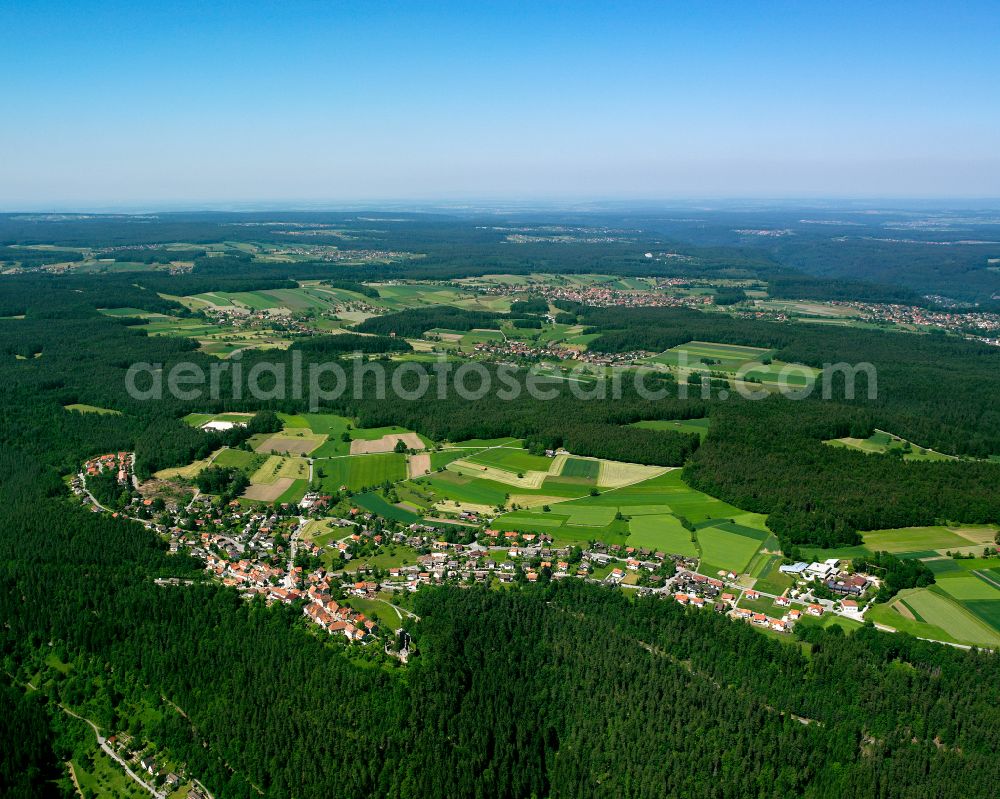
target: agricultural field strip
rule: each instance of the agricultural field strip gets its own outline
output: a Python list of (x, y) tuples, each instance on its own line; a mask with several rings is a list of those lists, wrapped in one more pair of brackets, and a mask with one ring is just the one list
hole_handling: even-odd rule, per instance
[[(605, 489), (600, 492), (600, 496), (603, 497), (616, 491), (640, 484), (654, 478), (646, 476), (629, 483)], [(554, 505), (569, 502), (578, 501), (587, 497), (571, 496), (569, 497), (548, 497), (546, 505)], [(657, 476), (673, 471), (682, 467), (663, 467), (663, 472)]]

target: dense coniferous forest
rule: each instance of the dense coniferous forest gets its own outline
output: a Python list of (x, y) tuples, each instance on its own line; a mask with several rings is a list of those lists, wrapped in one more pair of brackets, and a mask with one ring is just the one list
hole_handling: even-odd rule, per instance
[[(274, 410), (305, 411), (304, 400), (234, 398), (228, 391), (214, 401), (142, 401), (125, 393), (124, 373), (131, 363), (215, 362), (187, 339), (148, 336), (130, 323), (102, 316), (94, 309), (132, 307), (181, 314), (180, 307), (156, 293), (286, 285), (287, 274), (246, 275), (239, 257), (229, 264), (198, 264), (190, 275), (8, 276), (0, 278), (1, 315), (27, 318), (0, 320), (0, 655), (5, 683), (0, 689), (0, 793), (20, 797), (49, 796), (60, 763), (55, 744), (61, 702), (94, 697), (105, 725), (134, 691), (165, 698), (184, 711), (144, 731), (188, 766), (217, 797), (663, 797), (992, 797), (1000, 780), (1000, 662), (994, 654), (952, 649), (866, 627), (847, 637), (838, 627), (804, 629), (807, 654), (719, 616), (576, 581), (495, 592), (454, 587), (419, 592), (411, 631), (419, 653), (405, 669), (306, 632), (296, 608), (244, 602), (234, 591), (203, 581), (200, 563), (168, 552), (162, 541), (137, 523), (87, 511), (69, 500), (64, 481), (88, 456), (134, 449), (140, 477), (241, 441), (250, 428), (207, 434), (180, 421), (189, 411), (263, 411), (249, 425), (256, 433), (275, 429)], [(956, 520), (1000, 521), (999, 465), (982, 461), (915, 463), (828, 447), (823, 440), (882, 428), (945, 452), (981, 456), (1000, 452), (997, 352), (957, 339), (739, 321), (671, 310), (612, 312), (579, 308), (586, 322), (604, 332), (594, 346), (606, 352), (657, 349), (696, 339), (772, 347), (777, 358), (820, 366), (826, 361), (870, 361), (878, 367), (877, 399), (722, 401), (714, 396), (648, 400), (626, 385), (622, 398), (579, 398), (567, 384), (552, 384), (553, 399), (423, 399), (334, 399), (322, 406), (368, 426), (401, 425), (439, 440), (516, 435), (537, 446), (650, 464), (685, 466), (686, 481), (744, 508), (765, 511), (784, 544), (853, 542), (858, 530)], [(202, 245), (216, 235), (217, 223), (188, 221), (154, 227), (117, 222), (101, 229), (105, 246), (180, 240)], [(56, 648), (74, 663), (73, 675), (38, 697), (23, 694), (31, 665)], [(702, 418), (712, 418), (708, 438), (624, 427), (641, 419)], [(93, 227), (73, 220), (61, 225), (60, 244), (86, 241)], [(29, 244), (33, 228), (25, 221), (5, 221), (3, 240)], [(263, 360), (287, 363), (290, 352), (245, 353), (244, 370)], [(432, 309), (412, 326), (456, 328)], [(118, 410), (120, 415), (69, 412), (71, 402)], [(194, 585), (157, 586), (160, 576), (189, 577)]]
[(369, 318), (357, 326), (358, 332), (405, 337), (419, 337), (429, 330), (440, 328), (449, 330), (468, 331), (477, 328), (488, 328), (496, 325), (506, 315), (484, 311), (472, 311), (446, 306), (437, 306), (428, 308), (417, 308)]
[(371, 353), (405, 352), (412, 351), (412, 346), (402, 337), (397, 338), (388, 336), (343, 333), (335, 335), (318, 335), (296, 340), (293, 344), (293, 348), (311, 356), (333, 355), (356, 352)]

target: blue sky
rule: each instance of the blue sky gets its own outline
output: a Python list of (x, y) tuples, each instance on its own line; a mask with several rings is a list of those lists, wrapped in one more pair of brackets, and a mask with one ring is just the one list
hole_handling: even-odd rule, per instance
[(247, 3), (33, 2), (0, 4), (0, 98), (6, 115), (0, 134), (0, 208), (25, 208), (227, 202), (345, 202), (382, 199), (789, 197), (999, 197), (1000, 181), (1000, 9), (996, 2), (659, 2), (383, 2), (379, 0), (326, 0)]

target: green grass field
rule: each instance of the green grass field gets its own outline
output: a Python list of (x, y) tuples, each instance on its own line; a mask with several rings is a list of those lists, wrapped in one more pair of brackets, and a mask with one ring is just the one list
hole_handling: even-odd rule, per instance
[[(903, 601), (922, 621), (916, 622), (927, 624), (942, 630), (954, 640), (965, 643), (996, 647), (1000, 645), (1000, 631), (991, 627), (959, 602), (953, 600), (942, 588), (932, 587), (924, 589), (908, 589), (900, 592), (897, 596), (897, 601)], [(896, 626), (892, 622), (885, 622)]]
[[(764, 531), (764, 517), (758, 514), (750, 514), (688, 486), (681, 480), (681, 470), (674, 470), (656, 477), (618, 489), (607, 490), (596, 496), (589, 496), (559, 504), (557, 509), (561, 513), (571, 512), (573, 507), (611, 507), (629, 517), (646, 515), (669, 514), (683, 516), (696, 525), (700, 522), (721, 523), (731, 519), (743, 525)], [(545, 484), (547, 490), (549, 480)]]
[(677, 554), (696, 558), (699, 554), (695, 543), (691, 539), (691, 532), (684, 528), (675, 516), (668, 514), (656, 514), (633, 517), (629, 523), (629, 536), (626, 543), (630, 546), (645, 548), (670, 554)]
[(483, 449), (491, 447), (500, 447), (500, 446), (517, 448), (521, 447), (522, 443), (521, 439), (511, 438), (499, 438), (495, 439), (471, 439), (448, 443), (449, 447), (468, 449)]
[(555, 512), (568, 514), (567, 525), (583, 527), (604, 527), (610, 524), (614, 520), (616, 512), (614, 508), (606, 507), (595, 507), (579, 505), (571, 506), (566, 503), (560, 503), (552, 507)]
[(326, 458), (350, 454), (350, 441), (342, 441), (341, 437), (353, 424), (352, 420), (332, 414), (303, 414), (301, 418), (313, 433), (327, 436), (327, 440), (311, 453), (312, 457), (319, 458)]
[(780, 595), (793, 585), (794, 581), (791, 576), (780, 572), (779, 567), (782, 560), (781, 556), (775, 555), (766, 555), (760, 554), (756, 563), (751, 564), (751, 576), (755, 577), (754, 588), (759, 591), (771, 594)]
[(470, 478), (451, 472), (441, 472), (414, 480), (417, 485), (430, 489), (439, 500), (452, 500), (460, 502), (493, 506), (503, 504), (512, 487), (489, 481)]
[(568, 517), (554, 513), (526, 511), (517, 511), (503, 515), (492, 523), (493, 529), (533, 532), (551, 532), (564, 524)]
[(634, 423), (630, 426), (658, 431), (670, 431), (682, 433), (698, 434), (702, 440), (708, 435), (710, 421), (708, 417), (679, 420), (649, 420)]
[(898, 597), (895, 601), (883, 604), (873, 605), (870, 610), (866, 613), (865, 618), (875, 623), (889, 626), (899, 631), (923, 638), (948, 642), (957, 643), (956, 639), (945, 630), (929, 623), (915, 619), (911, 619), (899, 612), (898, 606), (906, 604), (906, 600)]
[(714, 370), (733, 372), (745, 363), (759, 361), (771, 351), (762, 348), (697, 341), (692, 341), (674, 347), (656, 356), (652, 360), (658, 363), (673, 366), (684, 364), (688, 367), (697, 367), (703, 361), (709, 364)]
[(698, 530), (697, 536), (702, 556), (701, 572), (712, 575), (719, 570), (733, 571), (739, 573), (744, 571), (761, 546), (761, 539), (718, 527), (706, 527)]
[(590, 480), (596, 480), (600, 470), (600, 462), (595, 460), (589, 460), (581, 458), (567, 457), (560, 473), (560, 477)]
[(884, 454), (891, 451), (902, 451), (905, 460), (918, 461), (938, 461), (955, 460), (955, 457), (924, 448), (884, 431), (876, 430), (869, 438), (861, 439), (848, 437), (824, 441), (827, 445), (843, 447), (860, 451), (869, 454)]
[(267, 457), (251, 452), (231, 448), (222, 450), (213, 460), (213, 465), (221, 467), (236, 468), (245, 472), (248, 476), (252, 474), (266, 461)]
[(461, 449), (445, 449), (430, 453), (431, 467), (432, 471), (445, 467), (450, 463), (456, 460), (469, 457), (471, 453), (473, 453), (477, 450)]
[(553, 460), (544, 456), (533, 455), (523, 449), (501, 448), (494, 448), (485, 450), (467, 457), (468, 461), (516, 473), (531, 471), (548, 471)]
[(885, 551), (893, 553), (920, 552), (932, 550), (951, 550), (971, 546), (970, 541), (942, 527), (935, 526), (931, 527), (913, 527), (865, 532), (863, 537), (866, 548), (872, 551)]
[(350, 433), (352, 439), (370, 441), (380, 439), (389, 434), (405, 434), (413, 431), (397, 426), (387, 426), (375, 428), (353, 428)]
[(96, 406), (78, 403), (63, 406), (67, 410), (82, 413), (87, 413), (101, 415), (121, 415), (121, 411)]
[(1000, 588), (987, 580), (979, 577), (976, 573), (959, 571), (939, 577), (937, 584), (940, 588), (953, 598), (960, 601), (971, 600), (993, 600), (1000, 601)]
[(382, 626), (390, 629), (397, 630), (402, 626), (402, 619), (395, 609), (387, 602), (377, 599), (372, 599), (353, 597), (348, 600), (346, 604), (368, 617), (373, 619)]
[(308, 480), (296, 479), (292, 484), (285, 492), (280, 495), (276, 501), (277, 504), (289, 503), (294, 504), (299, 502), (303, 498), (309, 487)]
[(970, 600), (963, 603), (965, 607), (979, 619), (996, 631), (1000, 634), (1000, 600), (994, 599), (986, 600)]
[[(770, 535), (764, 524), (764, 516), (744, 512), (687, 486), (680, 480), (680, 471), (676, 470), (636, 484), (566, 501), (550, 503), (551, 513), (545, 513), (537, 508), (530, 511), (518, 511), (501, 516), (494, 524), (500, 529), (520, 529), (550, 533), (558, 543), (597, 540), (609, 543), (620, 543), (694, 557), (699, 553), (689, 533), (680, 523), (677, 513), (702, 523), (698, 538), (707, 542), (709, 554), (703, 557), (714, 569), (724, 568), (742, 571)], [(462, 476), (449, 474), (446, 484), (437, 484), (436, 491), (463, 494), (454, 498), (475, 503), (455, 481)], [(539, 492), (551, 496), (556, 488), (579, 491), (587, 488), (575, 484), (559, 485), (556, 478), (547, 478)], [(478, 499), (484, 504), (495, 504), (500, 499), (495, 495), (484, 502), (485, 496)], [(615, 514), (620, 512), (626, 520), (615, 520)]]
[(406, 478), (406, 461), (404, 455), (393, 453), (376, 454), (340, 457), (314, 461), (314, 480), (318, 481), (323, 490), (335, 492), (343, 485), (354, 491), (358, 491), (378, 486), (386, 482), (396, 482)]
[(418, 515), (402, 508), (397, 507), (389, 503), (378, 493), (371, 492), (353, 496), (351, 501), (355, 505), (382, 517), (407, 524), (413, 523), (421, 519)]

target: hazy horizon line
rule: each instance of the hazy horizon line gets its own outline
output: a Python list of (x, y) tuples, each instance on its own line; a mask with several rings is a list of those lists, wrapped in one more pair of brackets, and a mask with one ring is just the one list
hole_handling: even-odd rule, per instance
[(340, 212), (384, 210), (421, 212), (429, 210), (449, 211), (587, 211), (701, 207), (705, 211), (774, 206), (778, 207), (841, 210), (926, 208), (939, 210), (966, 209), (973, 205), (982, 210), (1000, 210), (1000, 195), (938, 196), (857, 195), (733, 195), (669, 197), (653, 198), (634, 197), (560, 196), (537, 197), (469, 196), (465, 197), (447, 196), (412, 198), (293, 200), (264, 199), (254, 200), (162, 200), (113, 202), (59, 201), (43, 204), (0, 203), (0, 215), (37, 214), (92, 215), (129, 215), (181, 213)]

